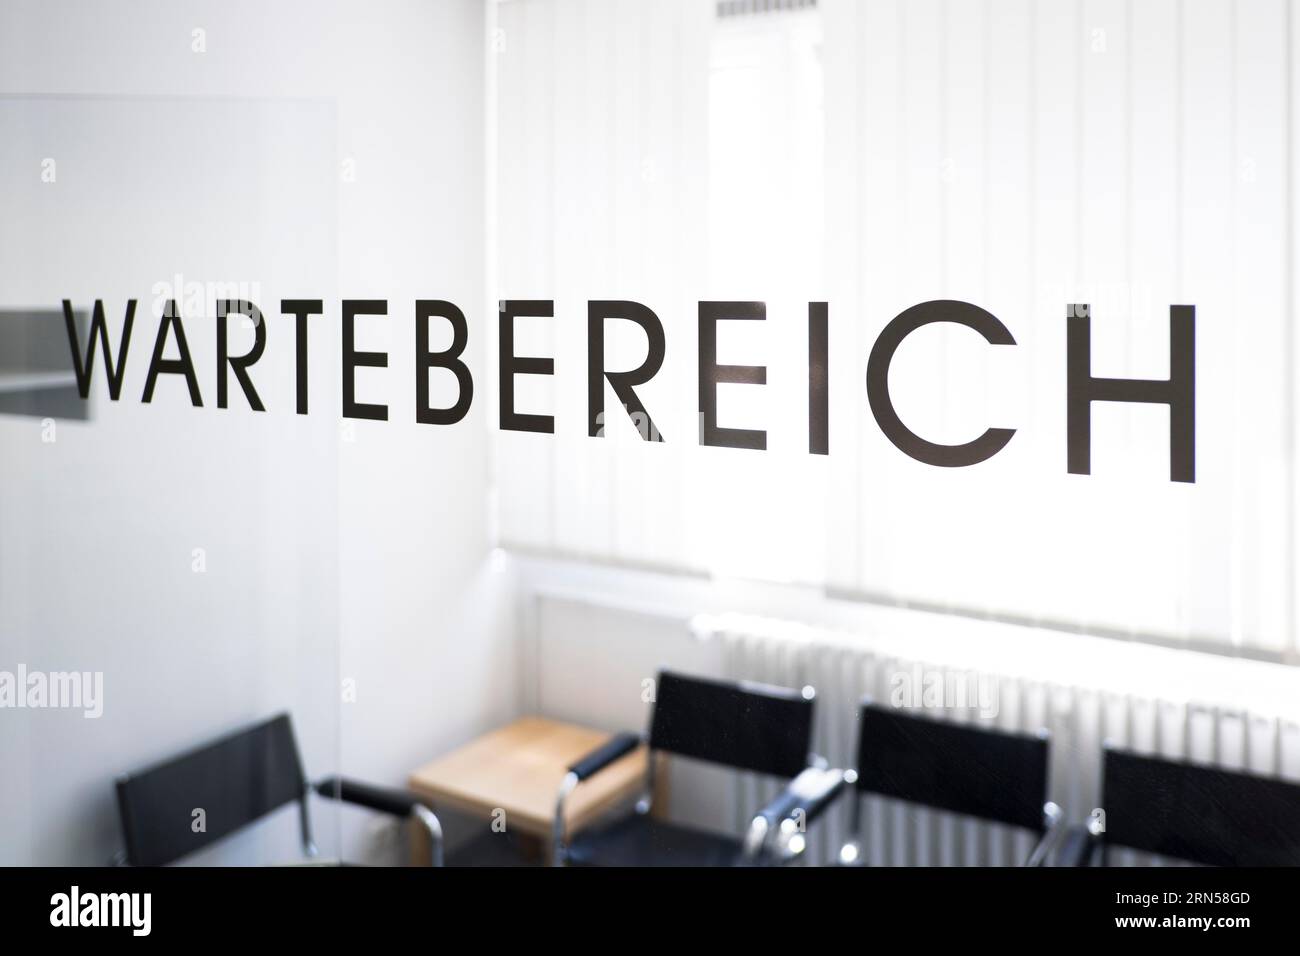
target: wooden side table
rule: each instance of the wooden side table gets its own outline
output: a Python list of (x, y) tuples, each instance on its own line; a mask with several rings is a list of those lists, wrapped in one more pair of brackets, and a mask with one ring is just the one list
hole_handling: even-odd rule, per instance
[[(435, 809), (445, 807), (491, 821), (504, 810), (506, 831), (528, 838), (543, 859), (549, 856), (557, 791), (570, 765), (606, 741), (611, 735), (601, 731), (529, 715), (490, 732), (415, 770), (408, 779), (408, 788), (431, 802)], [(564, 803), (567, 833), (577, 832), (605, 812), (639, 794), (645, 782), (647, 750), (644, 744), (576, 788)], [(656, 772), (656, 787), (661, 786), (665, 775)]]

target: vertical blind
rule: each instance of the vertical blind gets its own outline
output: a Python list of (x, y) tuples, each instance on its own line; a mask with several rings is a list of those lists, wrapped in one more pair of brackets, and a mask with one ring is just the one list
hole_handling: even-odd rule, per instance
[[(554, 436), (497, 431), (494, 467), (502, 544), (598, 560), (811, 584), (842, 594), (1133, 637), (1289, 656), (1296, 648), (1297, 408), (1294, 297), (1294, 15), (1285, 0), (984, 0), (821, 0), (815, 8), (717, 18), (714, 4), (516, 0), (498, 7), (496, 245), (500, 297), (555, 300), (554, 319), (516, 319), (516, 352), (555, 357), (555, 376), (517, 376), (517, 407), (556, 418)], [(1196, 305), (1196, 483), (1170, 482), (1168, 407), (1094, 402), (1090, 476), (1066, 472), (1066, 304), (1090, 304), (1093, 376), (1168, 378), (1170, 304)], [(912, 304), (940, 298), (968, 300), (995, 314), (1015, 336), (1015, 347), (993, 346), (961, 326), (930, 325), (909, 336), (895, 356), (889, 384), (899, 414), (912, 430), (935, 442), (964, 443), (992, 426), (1017, 429), (1007, 448), (979, 466), (940, 469), (909, 459), (880, 432), (867, 403), (864, 377), (869, 350), (886, 323)], [(666, 441), (643, 442), (606, 386), (607, 436), (586, 437), (586, 302), (630, 298), (653, 308), (665, 327), (666, 357), (660, 374), (637, 390)], [(719, 385), (719, 423), (767, 430), (767, 451), (699, 447), (696, 305), (700, 299), (765, 301), (767, 321), (719, 323), (718, 362), (767, 366), (766, 385)], [(807, 454), (807, 302), (829, 302), (830, 455)], [(634, 324), (607, 322), (605, 368), (634, 369), (646, 355), (645, 337)]]

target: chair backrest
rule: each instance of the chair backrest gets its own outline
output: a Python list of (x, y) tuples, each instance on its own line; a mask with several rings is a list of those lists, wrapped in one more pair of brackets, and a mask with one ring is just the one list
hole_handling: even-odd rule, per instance
[(742, 769), (787, 778), (797, 776), (808, 764), (813, 730), (813, 700), (799, 691), (754, 683), (707, 680), (661, 671), (658, 680), (650, 734), (650, 748)]
[(1300, 785), (1250, 774), (1144, 756), (1107, 748), (1104, 757), (1102, 806), (1105, 812), (1103, 842), (1200, 863), (1223, 866), (1300, 865)]
[(1043, 832), (1047, 796), (1049, 742), (1045, 735), (1035, 736), (935, 720), (864, 702), (859, 713), (858, 790)]
[[(188, 752), (118, 778), (117, 795), (126, 846), (127, 861), (134, 865), (163, 865), (214, 842), (290, 802), (303, 798), (305, 780), (289, 716), (282, 714)], [(204, 810), (206, 829), (195, 833), (193, 813), (197, 809)]]

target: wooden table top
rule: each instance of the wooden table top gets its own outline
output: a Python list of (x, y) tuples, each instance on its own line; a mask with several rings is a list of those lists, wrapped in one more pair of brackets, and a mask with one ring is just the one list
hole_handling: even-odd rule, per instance
[[(558, 790), (569, 766), (607, 740), (609, 733), (539, 717), (524, 717), (476, 739), (411, 773), (407, 785), (437, 807), (445, 806), (489, 819), (497, 808), (505, 810), (507, 828), (546, 837), (551, 833)], [(572, 834), (618, 803), (635, 797), (644, 785), (647, 751), (643, 745), (578, 786), (566, 800), (566, 826)]]

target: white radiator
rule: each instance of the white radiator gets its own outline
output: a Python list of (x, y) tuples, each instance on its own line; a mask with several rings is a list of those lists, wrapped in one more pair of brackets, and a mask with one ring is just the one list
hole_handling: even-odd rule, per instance
[[(930, 640), (841, 633), (751, 616), (697, 616), (691, 627), (701, 640), (722, 642), (725, 676), (793, 687), (813, 686), (817, 694), (815, 749), (835, 766), (852, 767), (855, 759), (855, 709), (865, 695), (881, 703), (895, 702), (917, 675), (941, 675), (949, 688), (984, 688), (985, 696), (949, 694), (956, 706), (922, 707), (939, 720), (990, 722), (1002, 728), (1030, 732), (1046, 729), (1052, 735), (1049, 798), (1063, 807), (1070, 822), (1083, 822), (1098, 804), (1102, 741), (1136, 751), (1292, 778), (1300, 777), (1300, 673), (1293, 667), (977, 622), (981, 631), (962, 647)], [(874, 865), (1017, 865), (1029, 853), (1033, 837), (1022, 832), (869, 796), (863, 804), (866, 861)], [(832, 860), (848, 834), (848, 798), (809, 829), (809, 862)], [(737, 779), (731, 801), (738, 833), (751, 813), (775, 794), (776, 784), (744, 774)], [(1114, 864), (1160, 864), (1160, 859), (1129, 850), (1111, 854)], [(970, 661), (975, 645), (990, 664)], [(1005, 638), (989, 633), (1000, 627), (1010, 628)], [(1054, 641), (1059, 653), (1043, 652)]]

